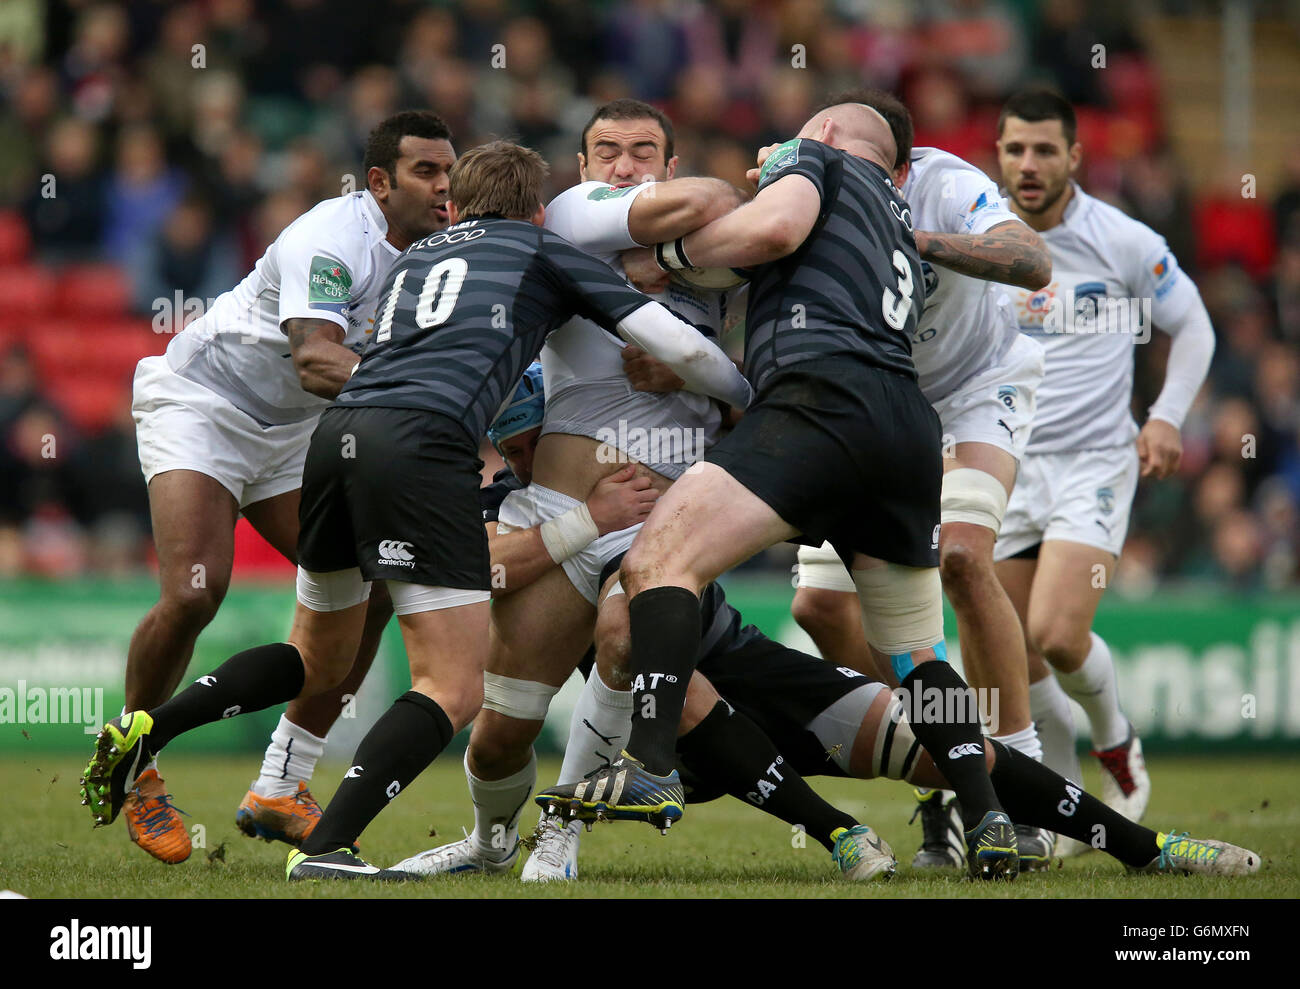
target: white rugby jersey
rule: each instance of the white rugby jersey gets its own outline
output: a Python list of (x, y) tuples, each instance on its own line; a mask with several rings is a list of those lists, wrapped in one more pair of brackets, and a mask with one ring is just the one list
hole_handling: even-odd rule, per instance
[(369, 190), (321, 202), (286, 227), (243, 281), (217, 299), (210, 309), (171, 340), (165, 356), (175, 372), (216, 392), (263, 426), (303, 421), (320, 412), (330, 401), (302, 390), (281, 323), (292, 318), (324, 319), (344, 329), (343, 345), (360, 353), (373, 326), (376, 306), (385, 275), (400, 252), (386, 240), (387, 222)]
[(1138, 431), (1130, 412), (1133, 371), (1133, 344), (1149, 340), (1153, 324), (1173, 333), (1200, 302), (1196, 287), (1180, 269), (1165, 240), (1149, 227), (1089, 195), (1073, 182), (1073, 195), (1058, 226), (1040, 233), (1053, 256), (1053, 282), (1036, 292), (1010, 287), (1021, 331), (1040, 341), (1046, 350), (1045, 377), (1038, 391), (1036, 416), (1028, 450), (1031, 454), (1114, 447), (1134, 442)]
[[(716, 404), (707, 397), (684, 390), (667, 394), (636, 392), (626, 377), (621, 352), (627, 343), (586, 319), (575, 317), (552, 333), (541, 352), (546, 402), (542, 432), (581, 435), (607, 442), (666, 477), (676, 478), (717, 440), (722, 416)], [(620, 251), (640, 246), (628, 232), (628, 216), (632, 203), (654, 183), (617, 188), (594, 180), (578, 184), (557, 196), (546, 208), (545, 226), (622, 274)], [(666, 292), (650, 296), (716, 341), (728, 312), (737, 308), (736, 294), (698, 290), (671, 284)]]
[[(1015, 341), (1018, 330), (1008, 286), (974, 278), (923, 260), (922, 267), (925, 280), (925, 307), (912, 340), (912, 354), (922, 392), (932, 404), (948, 396), (973, 375), (997, 364)], [(1004, 202), (996, 184), (977, 168), (946, 151), (924, 147), (912, 151), (910, 171), (901, 191), (911, 210), (914, 230), (952, 234), (979, 234), (1009, 220), (1021, 222)]]

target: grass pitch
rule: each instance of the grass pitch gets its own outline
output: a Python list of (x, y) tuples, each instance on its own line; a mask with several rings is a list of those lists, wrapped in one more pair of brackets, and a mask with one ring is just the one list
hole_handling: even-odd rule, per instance
[[(89, 739), (83, 756), (42, 754), (0, 760), (0, 792), (5, 794), (0, 843), (0, 885), (30, 897), (289, 898), (586, 898), (770, 898), (978, 897), (991, 898), (1300, 897), (1300, 760), (1253, 758), (1151, 758), (1154, 792), (1146, 823), (1156, 828), (1186, 830), (1196, 837), (1216, 837), (1254, 849), (1265, 859), (1262, 871), (1252, 878), (1215, 880), (1193, 877), (1128, 876), (1118, 862), (1098, 852), (1065, 861), (1044, 874), (1027, 875), (1012, 884), (974, 884), (955, 874), (939, 877), (907, 868), (919, 840), (919, 825), (907, 825), (914, 805), (906, 785), (884, 781), (813, 780), (820, 794), (873, 827), (891, 844), (900, 861), (899, 875), (890, 883), (852, 884), (841, 879), (820, 843), (792, 834), (789, 826), (731, 798), (688, 808), (685, 819), (664, 838), (644, 824), (605, 823), (584, 836), (579, 880), (570, 884), (523, 885), (515, 874), (454, 876), (408, 884), (285, 883), (286, 846), (247, 839), (233, 826), (235, 810), (258, 767), (258, 756), (231, 758), (163, 757), (160, 769), (201, 845), (181, 866), (162, 866), (129, 843), (123, 822), (92, 832), (88, 810), (79, 804), (78, 779), (91, 750)], [(459, 758), (449, 755), (440, 760), (374, 822), (360, 841), (367, 861), (385, 866), (422, 849), (460, 838), (473, 819)], [(325, 804), (344, 767), (324, 764), (316, 771), (317, 797)], [(559, 762), (544, 759), (538, 770), (542, 785), (554, 779)], [(525, 811), (526, 830), (537, 816)], [(1097, 786), (1094, 772), (1085, 782)]]

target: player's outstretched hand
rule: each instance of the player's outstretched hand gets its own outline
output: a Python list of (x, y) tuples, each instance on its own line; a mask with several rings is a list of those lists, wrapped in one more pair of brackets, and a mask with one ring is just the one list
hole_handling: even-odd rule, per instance
[(1142, 478), (1153, 475), (1158, 479), (1167, 478), (1177, 470), (1181, 460), (1182, 452), (1180, 431), (1170, 423), (1155, 418), (1147, 422), (1140, 432), (1137, 442)]
[(653, 488), (648, 477), (635, 475), (636, 465), (629, 464), (598, 482), (586, 502), (587, 508), (601, 535), (622, 530), (645, 520), (660, 492)]
[(665, 292), (669, 285), (669, 274), (662, 270), (655, 259), (653, 250), (649, 248), (632, 248), (622, 251), (621, 255), (625, 276), (635, 288), (644, 293), (652, 295)]
[(635, 390), (646, 392), (667, 393), (681, 390), (686, 383), (666, 364), (653, 357), (634, 345), (626, 345), (621, 352), (624, 363), (624, 372)]

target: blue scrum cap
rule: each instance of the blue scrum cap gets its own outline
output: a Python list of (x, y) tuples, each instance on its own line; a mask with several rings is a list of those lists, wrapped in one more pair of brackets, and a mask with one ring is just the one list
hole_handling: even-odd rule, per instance
[(521, 378), (509, 403), (488, 428), (488, 437), (499, 451), (501, 442), (541, 425), (543, 420), (544, 406), (543, 376), (541, 362), (533, 362)]

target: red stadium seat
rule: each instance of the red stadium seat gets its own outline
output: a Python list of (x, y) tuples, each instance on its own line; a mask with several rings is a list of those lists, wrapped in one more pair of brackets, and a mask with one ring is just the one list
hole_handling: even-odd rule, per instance
[(0, 266), (0, 295), (9, 318), (41, 316), (49, 312), (53, 302), (55, 290), (55, 280), (46, 268), (34, 265)]
[(153, 333), (148, 322), (143, 320), (116, 320), (112, 321), (59, 319), (42, 323), (40, 331), (32, 333), (27, 342), (40, 375), (56, 377), (76, 374), (129, 384), (135, 366), (142, 357), (160, 353), (165, 349), (168, 337)]
[(130, 285), (125, 273), (115, 266), (89, 264), (69, 266), (61, 271), (58, 278), (57, 310), (60, 314), (75, 316), (119, 317), (127, 314), (131, 299)]
[(102, 430), (118, 416), (124, 402), (130, 402), (129, 389), (119, 380), (77, 375), (50, 379), (45, 384), (43, 390), (73, 425), (84, 433), (93, 434)]
[(0, 211), (0, 265), (12, 265), (24, 263), (29, 256), (31, 245), (31, 236), (24, 219), (16, 211)]

